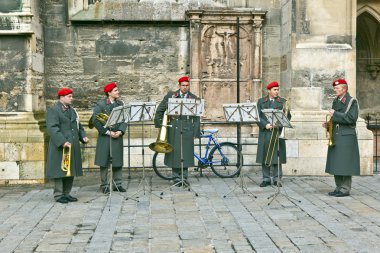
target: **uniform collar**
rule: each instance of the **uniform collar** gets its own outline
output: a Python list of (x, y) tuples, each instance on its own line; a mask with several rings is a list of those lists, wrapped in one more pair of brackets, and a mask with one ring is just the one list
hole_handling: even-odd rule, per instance
[(107, 98), (106, 101), (106, 103), (107, 105), (116, 103), (117, 100), (115, 99), (113, 102), (111, 99)]
[(60, 102), (59, 103), (63, 113), (64, 112), (65, 112), (70, 109), (70, 105), (67, 105), (67, 106)]

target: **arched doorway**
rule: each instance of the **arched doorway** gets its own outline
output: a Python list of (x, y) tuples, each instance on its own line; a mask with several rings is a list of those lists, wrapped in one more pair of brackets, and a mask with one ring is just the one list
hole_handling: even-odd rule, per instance
[(357, 55), (357, 63), (356, 67), (357, 75), (357, 96), (361, 109), (361, 116), (367, 118), (368, 128), (374, 132), (374, 172), (379, 172), (380, 142), (380, 96), (377, 94), (380, 87), (380, 10), (377, 10), (367, 5), (365, 5), (358, 10), (357, 25), (357, 35), (356, 39)]

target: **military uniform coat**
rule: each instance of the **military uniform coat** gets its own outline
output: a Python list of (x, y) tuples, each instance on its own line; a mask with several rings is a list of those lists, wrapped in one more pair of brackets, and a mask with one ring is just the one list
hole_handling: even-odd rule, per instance
[[(100, 121), (96, 119), (96, 116), (101, 113), (106, 113), (104, 114), (110, 115), (114, 107), (123, 106), (123, 102), (118, 100), (113, 103), (112, 104), (108, 98), (107, 99), (103, 99), (98, 102), (93, 111), (92, 119), (95, 127), (98, 131), (98, 135), (96, 147), (95, 161), (95, 165), (102, 167), (108, 167), (110, 160), (110, 137), (112, 144), (112, 167), (123, 167), (123, 136), (125, 132), (127, 125), (126, 123), (119, 123), (111, 128), (105, 128)], [(106, 134), (108, 130), (116, 132), (117, 131), (121, 131), (122, 135), (115, 139)]]
[(65, 108), (62, 103), (58, 102), (56, 104), (47, 110), (46, 121), (47, 130), (50, 137), (48, 151), (46, 169), (46, 177), (51, 179), (56, 178), (61, 178), (66, 177), (67, 172), (62, 171), (61, 166), (63, 150), (63, 145), (66, 141), (71, 143), (71, 176), (83, 176), (80, 143), (85, 136), (85, 132), (82, 126), (79, 122), (78, 116), (73, 108), (69, 106), (70, 107)]
[(359, 152), (356, 129), (356, 124), (358, 117), (358, 104), (356, 100), (353, 100), (351, 107), (346, 113), (347, 108), (351, 99), (354, 99), (347, 93), (340, 101), (337, 97), (333, 102), (332, 107), (335, 111), (332, 117), (333, 125), (333, 143), (336, 145), (328, 148), (327, 158), (325, 172), (335, 175), (344, 176), (349, 176), (360, 175), (360, 159)]
[[(257, 103), (257, 107), (259, 112), (260, 122), (258, 123), (259, 129), (259, 136), (257, 149), (256, 162), (264, 165), (266, 160), (268, 151), (268, 147), (271, 137), (272, 131), (265, 128), (266, 124), (271, 124), (262, 112), (261, 109), (284, 109), (284, 104), (285, 106), (286, 99), (280, 97), (276, 97), (273, 102), (270, 101), (269, 96), (265, 96), (267, 97), (260, 98)], [(280, 159), (280, 163), (282, 164), (286, 163), (286, 147), (284, 139), (279, 139), (280, 147), (279, 146)], [(270, 157), (272, 157), (272, 161), (271, 164), (278, 164), (277, 156), (278, 144), (278, 140), (274, 148), (273, 157), (272, 154), (272, 150), (268, 156), (268, 162), (270, 161)], [(291, 116), (290, 111), (288, 111), (288, 119), (290, 120)], [(275, 139), (275, 135), (273, 135), (272, 139)], [(279, 132), (281, 132), (281, 127)]]
[[(200, 117), (190, 116), (186, 116), (174, 117), (170, 116), (168, 124), (172, 126), (168, 128), (168, 143), (173, 146), (173, 151), (169, 153), (165, 154), (165, 158), (164, 162), (168, 167), (175, 168), (181, 168), (181, 124), (182, 126), (182, 144), (183, 156), (184, 160), (183, 165), (185, 168), (194, 166), (194, 137), (200, 137)], [(169, 91), (157, 108), (154, 120), (156, 128), (160, 128), (164, 114), (167, 109), (168, 99), (171, 98), (180, 98), (180, 91), (178, 90), (175, 92)], [(193, 94), (189, 92), (188, 93), (186, 98), (198, 98)]]

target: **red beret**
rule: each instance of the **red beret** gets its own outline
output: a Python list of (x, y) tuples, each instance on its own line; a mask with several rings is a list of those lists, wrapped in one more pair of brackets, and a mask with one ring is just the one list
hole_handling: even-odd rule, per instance
[(57, 96), (65, 96), (73, 93), (73, 90), (69, 88), (63, 88), (59, 90), (58, 90), (57, 94), (59, 95)]
[(113, 83), (110, 83), (104, 86), (104, 91), (105, 93), (110, 92), (116, 87), (117, 87), (117, 84), (115, 82), (111, 82)]
[(181, 77), (178, 81), (179, 83), (184, 82), (189, 82), (189, 77), (188, 76), (185, 76)]
[(274, 82), (269, 83), (266, 88), (269, 90), (274, 87), (279, 87), (279, 86), (278, 82), (274, 81)]
[(339, 80), (335, 80), (332, 84), (335, 88), (336, 85), (345, 84), (347, 85), (347, 84), (346, 80), (342, 79), (337, 79)]

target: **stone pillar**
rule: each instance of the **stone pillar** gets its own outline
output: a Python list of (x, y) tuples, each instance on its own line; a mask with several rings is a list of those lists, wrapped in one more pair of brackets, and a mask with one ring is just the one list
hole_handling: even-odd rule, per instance
[(42, 34), (42, 26), (39, 22), (38, 1), (23, 0), (19, 6), (13, 5), (14, 10), (8, 10), (0, 15), (1, 22), (0, 29), (0, 35), (1, 45), (1, 54), (6, 54), (2, 58), (6, 62), (1, 65), (5, 66), (2, 77), (0, 81), (0, 183), (31, 183), (44, 181), (44, 169), (46, 150), (44, 112), (45, 104), (43, 99), (44, 81), (44, 68)]
[(203, 98), (202, 93), (202, 88), (200, 84), (200, 78), (201, 80), (200, 71), (200, 66), (198, 60), (200, 56), (200, 49), (201, 37), (198, 35), (200, 34), (201, 18), (200, 18), (203, 11), (193, 11), (189, 13), (190, 23), (190, 60), (190, 65), (191, 81), (192, 91), (198, 96)]

